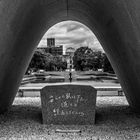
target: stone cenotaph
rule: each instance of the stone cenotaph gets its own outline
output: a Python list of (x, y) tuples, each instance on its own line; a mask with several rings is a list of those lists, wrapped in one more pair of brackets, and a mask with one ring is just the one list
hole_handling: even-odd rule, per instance
[(97, 92), (96, 88), (95, 90), (92, 86), (83, 85), (69, 84), (57, 84), (53, 85), (48, 85), (41, 90), (41, 98), (42, 110), (43, 124), (56, 124), (73, 125), (73, 124), (77, 125), (81, 125), (94, 124), (95, 122), (96, 99)]

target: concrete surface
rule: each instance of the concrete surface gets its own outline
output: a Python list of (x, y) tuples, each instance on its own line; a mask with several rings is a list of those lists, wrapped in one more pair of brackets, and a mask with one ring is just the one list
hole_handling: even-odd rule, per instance
[(107, 54), (116, 73), (130, 105), (132, 107), (138, 111), (140, 111), (140, 43), (140, 1), (138, 0), (94, 0), (32, 0), (1, 0), (0, 3), (0, 111), (1, 113), (5, 111), (9, 108), (12, 103), (14, 99), (23, 76), (31, 58), (35, 48), (44, 34), (50, 27), (59, 22), (66, 20), (73, 20), (78, 21), (84, 24), (90, 28), (95, 34), (99, 40)]
[[(70, 82), (65, 83), (59, 83), (60, 87), (62, 84), (64, 85), (68, 84), (72, 84), (84, 86), (84, 85), (91, 86), (97, 90), (97, 96), (120, 96), (124, 95), (124, 94), (120, 85), (120, 84), (116, 83), (118, 84), (112, 83), (107, 83), (91, 81), (92, 82), (88, 81), (82, 81), (84, 82), (80, 81), (82, 82), (76, 82), (68, 83)], [(16, 96), (23, 97), (38, 97), (40, 96), (40, 92), (42, 88), (43, 89), (46, 86), (54, 86), (59, 84), (57, 83), (28, 83), (28, 84), (20, 86), (19, 89), (19, 90)]]

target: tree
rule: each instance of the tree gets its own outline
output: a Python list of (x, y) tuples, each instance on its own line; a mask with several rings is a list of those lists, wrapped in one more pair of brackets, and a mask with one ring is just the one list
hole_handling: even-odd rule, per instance
[(110, 62), (107, 57), (105, 53), (103, 55), (103, 66), (102, 66), (104, 70), (104, 72), (114, 73), (113, 74), (115, 73), (112, 67)]
[(67, 63), (63, 58), (63, 56), (57, 55), (58, 56), (54, 56), (54, 61), (55, 69), (58, 70), (58, 71), (67, 69)]
[(65, 60), (64, 62), (62, 56), (53, 56), (52, 54), (48, 53), (45, 52), (45, 50), (39, 49), (37, 50), (36, 50), (33, 56), (26, 72), (26, 74), (30, 71), (39, 71), (37, 70), (42, 69), (46, 71), (52, 71), (61, 70), (65, 70), (67, 67), (67, 63)]
[(45, 52), (41, 50), (37, 50), (37, 52), (36, 50), (33, 56), (29, 65), (26, 73), (29, 71), (33, 71), (31, 70), (37, 71), (39, 69), (45, 69), (46, 63), (46, 59)]
[(74, 67), (77, 70), (82, 70), (80, 71), (87, 70), (93, 70), (97, 71), (99, 69), (104, 69), (105, 73), (106, 72), (114, 73), (114, 71), (105, 53), (104, 53), (100, 51), (92, 51), (90, 48), (86, 47), (82, 47), (80, 48), (79, 48), (75, 51), (73, 59)]
[(93, 64), (94, 70), (102, 69), (103, 63), (103, 53), (100, 51), (94, 51), (93, 54), (94, 54), (93, 57)]
[(47, 57), (45, 59), (46, 63), (45, 70), (48, 71), (53, 71), (55, 69), (54, 62), (54, 56), (53, 55), (49, 53), (45, 53), (45, 57)]
[(77, 70), (81, 70), (82, 71), (86, 69), (91, 69), (92, 67), (93, 52), (92, 49), (91, 49), (87, 47), (81, 47), (77, 49), (74, 54), (73, 61), (74, 68)]

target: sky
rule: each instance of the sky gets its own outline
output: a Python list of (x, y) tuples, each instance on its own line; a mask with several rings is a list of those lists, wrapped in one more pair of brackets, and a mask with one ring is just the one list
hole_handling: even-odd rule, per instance
[(38, 47), (47, 47), (47, 38), (55, 38), (56, 40), (56, 45), (63, 45), (64, 53), (66, 49), (66, 48), (70, 47), (74, 47), (76, 49), (83, 46), (88, 46), (88, 47), (93, 49), (94, 50), (99, 50), (103, 51), (102, 47), (97, 39), (91, 30), (86, 26), (78, 22), (72, 21), (65, 21), (56, 24), (49, 29), (45, 34), (39, 44)]

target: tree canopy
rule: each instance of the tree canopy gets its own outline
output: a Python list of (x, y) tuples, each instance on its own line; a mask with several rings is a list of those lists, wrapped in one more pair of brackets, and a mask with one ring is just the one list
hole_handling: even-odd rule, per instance
[[(92, 70), (96, 71), (99, 69), (103, 69), (104, 72), (107, 72), (114, 73), (114, 71), (105, 53), (104, 53), (100, 51), (94, 51), (90, 48), (86, 47), (80, 47), (74, 52), (73, 61), (73, 65), (75, 70), (80, 71)], [(30, 71), (37, 71), (41, 69), (45, 70), (46, 71), (59, 71), (66, 70), (67, 68), (67, 63), (63, 56), (58, 55), (56, 56), (53, 55), (49, 53), (46, 53), (45, 50), (39, 49), (37, 49), (34, 54), (32, 58), (26, 73), (27, 73)]]
[(37, 71), (41, 69), (45, 70), (46, 71), (52, 71), (61, 70), (65, 70), (67, 67), (67, 62), (62, 58), (63, 57), (58, 55), (56, 56), (51, 55), (53, 54), (47, 53), (43, 50), (37, 49), (39, 50), (36, 50), (33, 56), (26, 72), (27, 74), (30, 71)]
[(90, 48), (86, 47), (81, 47), (77, 49), (74, 54), (73, 59), (73, 63), (75, 70), (83, 71), (86, 70), (92, 70), (97, 71), (99, 69), (103, 69), (104, 71), (114, 73), (113, 69), (105, 53), (104, 53), (100, 51), (94, 51)]

